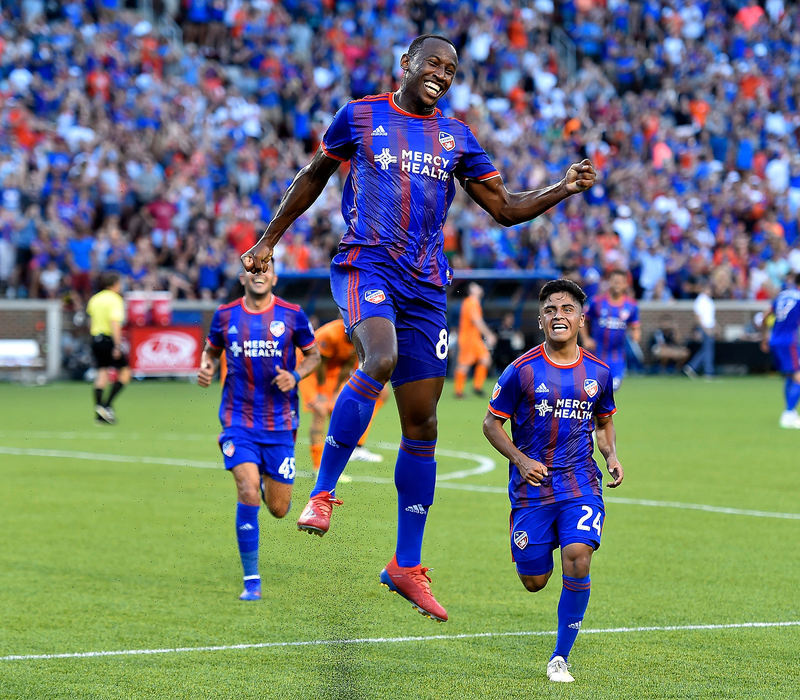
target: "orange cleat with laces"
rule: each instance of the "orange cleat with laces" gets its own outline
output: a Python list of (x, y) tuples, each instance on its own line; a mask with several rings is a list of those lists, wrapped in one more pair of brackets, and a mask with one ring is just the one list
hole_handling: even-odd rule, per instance
[(342, 501), (333, 497), (328, 491), (323, 491), (311, 498), (302, 512), (297, 522), (297, 526), (298, 530), (305, 531), (311, 534), (315, 534), (321, 537), (327, 532), (330, 526), (330, 521), (332, 509), (334, 505), (342, 505)]
[(444, 622), (448, 620), (447, 612), (436, 600), (431, 593), (430, 586), (431, 578), (426, 574), (430, 569), (419, 565), (412, 567), (400, 567), (397, 563), (396, 554), (380, 574), (380, 583), (409, 601), (418, 612), (438, 622)]

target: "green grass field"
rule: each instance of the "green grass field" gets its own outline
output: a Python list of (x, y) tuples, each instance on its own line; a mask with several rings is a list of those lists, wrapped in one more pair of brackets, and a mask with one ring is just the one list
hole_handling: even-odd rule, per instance
[[(215, 445), (217, 393), (179, 382), (136, 382), (118, 399), (118, 426), (94, 426), (89, 386), (63, 383), (34, 389), (3, 384), (0, 435), (0, 698), (550, 698), (800, 698), (800, 560), (796, 550), (800, 534), (800, 433), (777, 428), (783, 386), (777, 377), (691, 382), (682, 378), (629, 378), (617, 397), (618, 452), (627, 474), (621, 489), (606, 493), (608, 515), (602, 547), (592, 562), (592, 599), (571, 660), (575, 684), (549, 685), (543, 670), (553, 647), (559, 577), (534, 596), (523, 589), (509, 560), (507, 468), (481, 435), (484, 399), (454, 402), (448, 385), (440, 408), (439, 473), (443, 478), (428, 523), (422, 563), (433, 567), (433, 591), (451, 615), (447, 624), (436, 624), (378, 585), (378, 574), (394, 550), (393, 445), (399, 438), (394, 405), (388, 405), (377, 417), (371, 440), (387, 458), (383, 465), (350, 464), (353, 481), (337, 489), (346, 504), (335, 511), (331, 532), (322, 539), (297, 532), (295, 521), (311, 487), (305, 439), (299, 447), (294, 509), (282, 522), (261, 514), (261, 569), (265, 598), (257, 603), (238, 602), (241, 580), (233, 526), (235, 492)], [(129, 652), (83, 657), (83, 652)]]

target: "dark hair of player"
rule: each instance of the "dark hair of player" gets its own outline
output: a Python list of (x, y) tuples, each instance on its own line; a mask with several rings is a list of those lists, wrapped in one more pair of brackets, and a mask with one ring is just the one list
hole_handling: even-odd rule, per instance
[(569, 293), (582, 308), (587, 300), (587, 296), (580, 286), (571, 280), (565, 279), (558, 279), (547, 282), (541, 289), (539, 295), (539, 300), (540, 304), (544, 302), (551, 295), (555, 293), (564, 292)]
[(457, 51), (455, 44), (449, 39), (443, 36), (434, 34), (425, 34), (415, 38), (410, 45), (407, 54), (412, 60), (420, 50), (427, 39), (437, 39), (445, 42), (451, 45)]
[(608, 277), (610, 278), (616, 275), (621, 275), (627, 278), (628, 276), (628, 271), (622, 268), (612, 268), (608, 273)]
[(100, 278), (100, 283), (101, 289), (108, 289), (114, 286), (120, 279), (120, 274), (115, 271), (105, 271)]

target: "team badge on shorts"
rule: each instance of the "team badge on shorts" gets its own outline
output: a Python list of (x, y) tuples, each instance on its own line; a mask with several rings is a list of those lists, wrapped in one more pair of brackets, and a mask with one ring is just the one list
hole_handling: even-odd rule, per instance
[(520, 549), (525, 549), (529, 541), (528, 535), (526, 531), (515, 531), (513, 534), (513, 540), (515, 545)]
[(455, 140), (453, 136), (446, 132), (440, 131), (439, 134), (439, 141), (442, 147), (447, 151), (452, 151), (455, 147)]
[(234, 454), (235, 450), (235, 446), (232, 440), (228, 440), (223, 443), (222, 447), (222, 451), (225, 456), (231, 458)]
[(367, 290), (364, 295), (365, 301), (374, 304), (378, 304), (386, 300), (386, 296), (383, 290)]
[(597, 393), (598, 389), (598, 384), (596, 380), (592, 379), (584, 379), (584, 389), (587, 395), (591, 398)]
[(283, 321), (275, 320), (270, 322), (269, 330), (271, 334), (276, 337), (280, 337), (285, 331), (285, 325)]
[(491, 400), (492, 400), (496, 399), (500, 392), (502, 387), (498, 382), (494, 386), (491, 396)]

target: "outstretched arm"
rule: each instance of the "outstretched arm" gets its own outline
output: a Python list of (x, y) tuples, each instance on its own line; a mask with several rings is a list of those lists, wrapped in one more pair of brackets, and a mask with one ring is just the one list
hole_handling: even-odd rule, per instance
[(338, 168), (341, 162), (327, 156), (319, 149), (310, 163), (298, 172), (291, 184), (284, 194), (275, 215), (268, 225), (263, 235), (256, 245), (241, 256), (245, 269), (250, 272), (265, 271), (268, 263), (272, 256), (274, 247), (291, 224), (310, 207), (319, 196), (332, 175)]
[(561, 181), (548, 187), (533, 191), (514, 193), (508, 191), (500, 177), (495, 177), (484, 181), (468, 180), (464, 186), (467, 194), (499, 223), (505, 226), (511, 226), (532, 220), (573, 194), (585, 191), (594, 184), (597, 175), (590, 160), (585, 159), (579, 163), (572, 164)]

